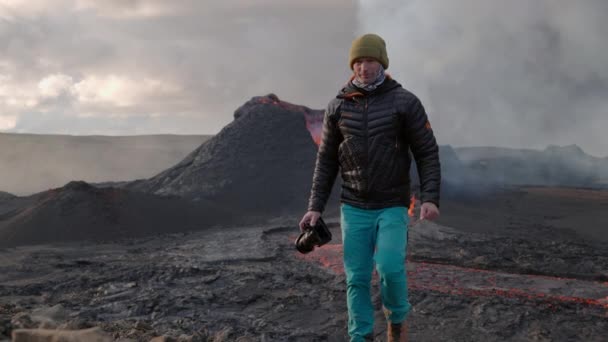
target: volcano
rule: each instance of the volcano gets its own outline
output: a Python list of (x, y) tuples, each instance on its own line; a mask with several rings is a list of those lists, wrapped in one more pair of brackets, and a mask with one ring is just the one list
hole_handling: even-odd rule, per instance
[(240, 215), (261, 216), (300, 214), (306, 210), (310, 189), (317, 149), (315, 141), (324, 112), (282, 101), (274, 93), (264, 96), (254, 97), (235, 111), (234, 120), (211, 139), (205, 142), (178, 164), (147, 180), (127, 185), (129, 189), (160, 195), (171, 195), (196, 201), (207, 200), (219, 206), (237, 209)]

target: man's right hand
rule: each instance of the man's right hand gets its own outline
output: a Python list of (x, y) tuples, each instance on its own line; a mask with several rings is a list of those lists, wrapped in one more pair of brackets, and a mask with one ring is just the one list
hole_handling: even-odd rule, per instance
[(303, 217), (299, 224), (300, 230), (304, 232), (305, 223), (307, 223), (308, 222), (310, 226), (314, 226), (321, 215), (321, 213), (317, 211), (308, 211)]

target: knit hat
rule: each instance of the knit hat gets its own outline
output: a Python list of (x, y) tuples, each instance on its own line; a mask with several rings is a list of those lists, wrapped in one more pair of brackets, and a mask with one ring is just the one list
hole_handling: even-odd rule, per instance
[(349, 65), (352, 70), (355, 59), (362, 57), (370, 57), (376, 59), (386, 70), (389, 65), (389, 61), (386, 49), (386, 43), (381, 37), (375, 34), (366, 34), (355, 39), (352, 43), (349, 54)]

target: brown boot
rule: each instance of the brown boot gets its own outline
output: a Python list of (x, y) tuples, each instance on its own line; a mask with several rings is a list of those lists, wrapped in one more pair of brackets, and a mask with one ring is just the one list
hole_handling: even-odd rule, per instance
[(407, 338), (408, 330), (407, 324), (405, 322), (399, 323), (390, 323), (389, 321), (387, 329), (387, 338), (388, 336), (387, 342), (407, 342)]

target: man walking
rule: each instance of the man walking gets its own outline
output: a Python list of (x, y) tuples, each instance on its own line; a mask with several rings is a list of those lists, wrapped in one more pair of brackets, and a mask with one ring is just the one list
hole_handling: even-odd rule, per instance
[(434, 219), (439, 215), (440, 169), (437, 143), (423, 106), (418, 98), (385, 73), (389, 63), (385, 41), (376, 34), (366, 34), (353, 41), (349, 55), (349, 63), (353, 73), (351, 79), (329, 104), (325, 113), (322, 136), (317, 157), (308, 209), (300, 223), (300, 229), (307, 222), (314, 225), (323, 212), (339, 170), (342, 178), (341, 207), (341, 222), (347, 290), (348, 332), (352, 341), (373, 341), (374, 312), (371, 299), (370, 286), (374, 262), (379, 276), (382, 301), (387, 322), (388, 341), (407, 341), (407, 326), (405, 320), (411, 308), (408, 298), (405, 264), (408, 222), (407, 210), (410, 199), (410, 149), (416, 162), (420, 179), (421, 219)]

